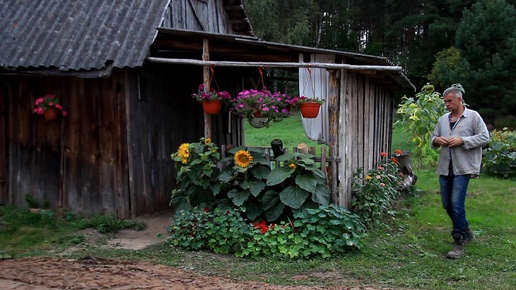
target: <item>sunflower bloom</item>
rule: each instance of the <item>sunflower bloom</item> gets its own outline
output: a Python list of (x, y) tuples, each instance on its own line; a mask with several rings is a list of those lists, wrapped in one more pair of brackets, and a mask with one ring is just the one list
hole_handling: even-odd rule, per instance
[(204, 142), (205, 142), (206, 145), (208, 145), (212, 143), (211, 140), (211, 138), (207, 137), (209, 138), (206, 138)]
[(178, 150), (178, 153), (177, 153), (181, 158), (182, 163), (185, 164), (186, 164), (189, 156), (189, 145), (188, 143), (185, 143), (181, 144)]
[(189, 145), (188, 143), (184, 143), (182, 144), (181, 144), (178, 150), (178, 154), (183, 158), (185, 158), (189, 157)]
[(290, 163), (289, 165), (288, 163), (288, 167), (291, 169), (295, 170), (297, 167), (298, 166), (294, 163)]
[(252, 162), (253, 158), (251, 154), (247, 151), (245, 150), (241, 150), (237, 152), (234, 157), (235, 163), (236, 165), (244, 168), (248, 166)]

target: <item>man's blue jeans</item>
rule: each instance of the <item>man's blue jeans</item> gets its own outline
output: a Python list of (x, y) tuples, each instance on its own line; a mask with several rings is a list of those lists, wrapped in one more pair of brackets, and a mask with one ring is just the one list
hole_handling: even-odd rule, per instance
[(466, 194), (470, 178), (470, 175), (453, 175), (445, 176), (441, 175), (439, 179), (440, 183), (442, 204), (448, 215), (451, 218), (453, 226), (452, 235), (459, 233), (464, 239), (466, 229), (469, 228), (469, 224), (466, 218), (465, 203)]

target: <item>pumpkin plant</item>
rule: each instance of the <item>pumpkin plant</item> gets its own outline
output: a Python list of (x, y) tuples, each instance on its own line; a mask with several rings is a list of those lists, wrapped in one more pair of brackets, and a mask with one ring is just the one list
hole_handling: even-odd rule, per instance
[(307, 208), (315, 208), (321, 205), (328, 205), (330, 201), (330, 196), (329, 191), (324, 173), (318, 168), (312, 154), (294, 152), (280, 156), (276, 159), (285, 165), (274, 168), (267, 177), (267, 186), (277, 186), (281, 189), (276, 199), (269, 195), (264, 201), (263, 208), (268, 209), (266, 212), (266, 217), (269, 221), (278, 219), (285, 206), (289, 208), (294, 214), (302, 211)]

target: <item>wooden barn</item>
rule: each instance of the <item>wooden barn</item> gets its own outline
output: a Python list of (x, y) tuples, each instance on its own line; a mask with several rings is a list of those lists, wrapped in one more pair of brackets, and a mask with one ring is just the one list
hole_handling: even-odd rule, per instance
[[(392, 130), (393, 96), (397, 90), (415, 90), (400, 69), (383, 58), (361, 54), (266, 42), (255, 38), (241, 0), (124, 0), (114, 1), (92, 0), (76, 1), (54, 0), (0, 0), (0, 166), (0, 203), (27, 207), (27, 196), (39, 203), (85, 215), (111, 214), (127, 218), (167, 208), (175, 181), (174, 165), (170, 157), (181, 143), (194, 141), (209, 135), (216, 144), (243, 145), (243, 120), (226, 110), (220, 115), (205, 115), (200, 105), (189, 96), (197, 90), (198, 85), (214, 79), (218, 87), (234, 95), (242, 89), (255, 85), (258, 78), (258, 68), (277, 68), (296, 71), (309, 67), (326, 72), (328, 92), (324, 125), (329, 133), (326, 143), (330, 147), (334, 201), (342, 205), (349, 204), (352, 171), (357, 167), (367, 167), (377, 160), (379, 151), (389, 151)], [(49, 94), (58, 96), (68, 114), (55, 121), (47, 121), (40, 115), (34, 114), (35, 100)]]

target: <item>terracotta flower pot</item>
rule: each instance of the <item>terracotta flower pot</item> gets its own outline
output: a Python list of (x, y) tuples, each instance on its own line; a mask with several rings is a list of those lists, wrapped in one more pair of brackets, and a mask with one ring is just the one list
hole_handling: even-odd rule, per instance
[(204, 100), (206, 101), (202, 101), (202, 103), (203, 109), (206, 114), (219, 114), (219, 113), (221, 109), (221, 101), (219, 100)]
[(58, 109), (54, 108), (49, 108), (44, 111), (44, 116), (47, 121), (50, 121), (57, 120), (59, 116), (60, 111)]
[(262, 116), (262, 111), (260, 110), (256, 110), (255, 112), (254, 110), (253, 116), (256, 118), (261, 118)]
[(314, 102), (306, 102), (308, 103), (304, 103), (300, 104), (300, 110), (303, 118), (315, 118), (318, 116), (321, 104)]

